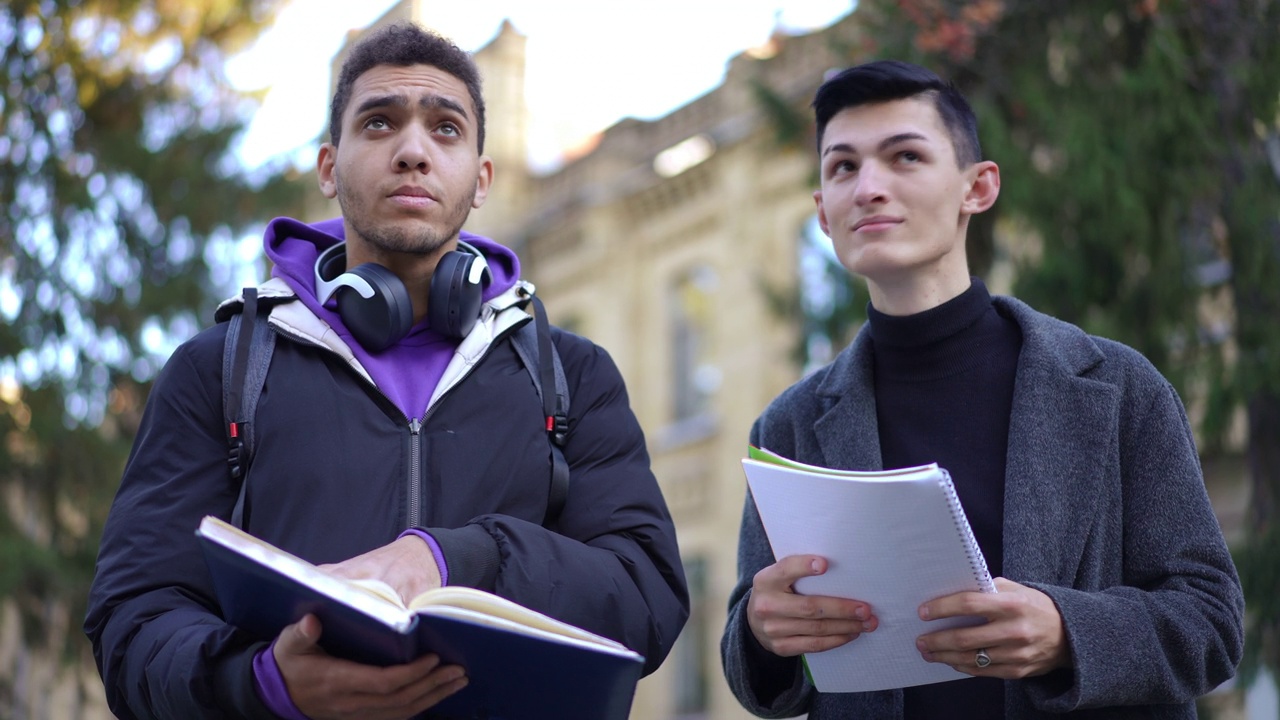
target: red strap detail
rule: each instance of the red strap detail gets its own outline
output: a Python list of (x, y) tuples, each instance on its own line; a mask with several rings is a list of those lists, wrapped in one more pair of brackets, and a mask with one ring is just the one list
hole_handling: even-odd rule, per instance
[(229, 427), (230, 437), (234, 439), (239, 437), (239, 423), (232, 422)]
[(554, 416), (546, 416), (546, 429), (548, 432), (552, 432), (555, 426), (554, 423)]

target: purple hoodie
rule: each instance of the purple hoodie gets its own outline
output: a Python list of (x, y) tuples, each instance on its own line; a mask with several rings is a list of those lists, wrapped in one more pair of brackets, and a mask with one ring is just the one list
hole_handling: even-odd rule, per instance
[[(353, 338), (337, 313), (335, 298), (321, 306), (315, 296), (315, 262), (322, 251), (344, 240), (343, 219), (336, 218), (309, 225), (293, 219), (281, 217), (268, 224), (264, 239), (265, 253), (273, 264), (272, 276), (284, 280), (308, 309), (332, 327), (348, 346), (382, 392), (409, 418), (421, 417), (431, 396), (459, 342), (432, 331), (426, 318), (414, 325), (407, 335), (390, 348), (376, 354), (367, 351)], [(492, 281), (482, 295), (486, 302), (511, 288), (520, 276), (519, 260), (511, 250), (489, 239), (462, 231), (461, 239), (475, 247), (484, 255), (492, 275)]]

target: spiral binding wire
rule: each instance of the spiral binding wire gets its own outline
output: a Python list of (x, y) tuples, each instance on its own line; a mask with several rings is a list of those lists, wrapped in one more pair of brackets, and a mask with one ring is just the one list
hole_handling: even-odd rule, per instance
[(974, 578), (984, 592), (992, 591), (994, 587), (985, 559), (968, 522), (949, 472), (943, 468), (939, 468), (940, 475), (939, 483), (943, 488), (956, 529), (962, 534), (966, 552)]

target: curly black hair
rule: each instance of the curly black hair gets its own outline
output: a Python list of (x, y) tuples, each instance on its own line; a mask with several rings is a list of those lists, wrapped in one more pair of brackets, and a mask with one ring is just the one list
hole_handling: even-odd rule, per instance
[(476, 112), (478, 133), (478, 151), (483, 154), (485, 133), (485, 106), (481, 88), (480, 73), (471, 55), (460, 49), (451, 41), (435, 33), (408, 22), (398, 22), (376, 30), (353, 47), (343, 64), (330, 108), (329, 131), (331, 143), (336, 146), (340, 142), (342, 117), (350, 100), (354, 83), (362, 74), (379, 65), (406, 67), (420, 64), (431, 65), (459, 79), (467, 88)]

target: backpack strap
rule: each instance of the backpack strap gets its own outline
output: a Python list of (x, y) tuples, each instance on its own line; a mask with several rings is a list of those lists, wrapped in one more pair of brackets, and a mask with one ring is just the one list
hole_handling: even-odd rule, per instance
[[(513, 345), (533, 380), (534, 385), (543, 403), (543, 410), (552, 456), (552, 469), (547, 510), (542, 525), (549, 527), (556, 522), (566, 502), (570, 483), (569, 467), (562, 450), (567, 440), (569, 400), (568, 384), (560, 356), (551, 338), (545, 308), (535, 294), (530, 296), (536, 310), (533, 323), (524, 323), (512, 336)], [(544, 391), (544, 388), (554, 388), (554, 393)]]
[(275, 334), (267, 322), (257, 322), (259, 301), (256, 288), (245, 288), (243, 292), (243, 310), (230, 318), (223, 352), (223, 402), (228, 441), (228, 462), (232, 479), (239, 483), (239, 492), (231, 517), (232, 524), (243, 529), (246, 520), (245, 505), (247, 493), (247, 474), (254, 450), (254, 417), (274, 348)]

